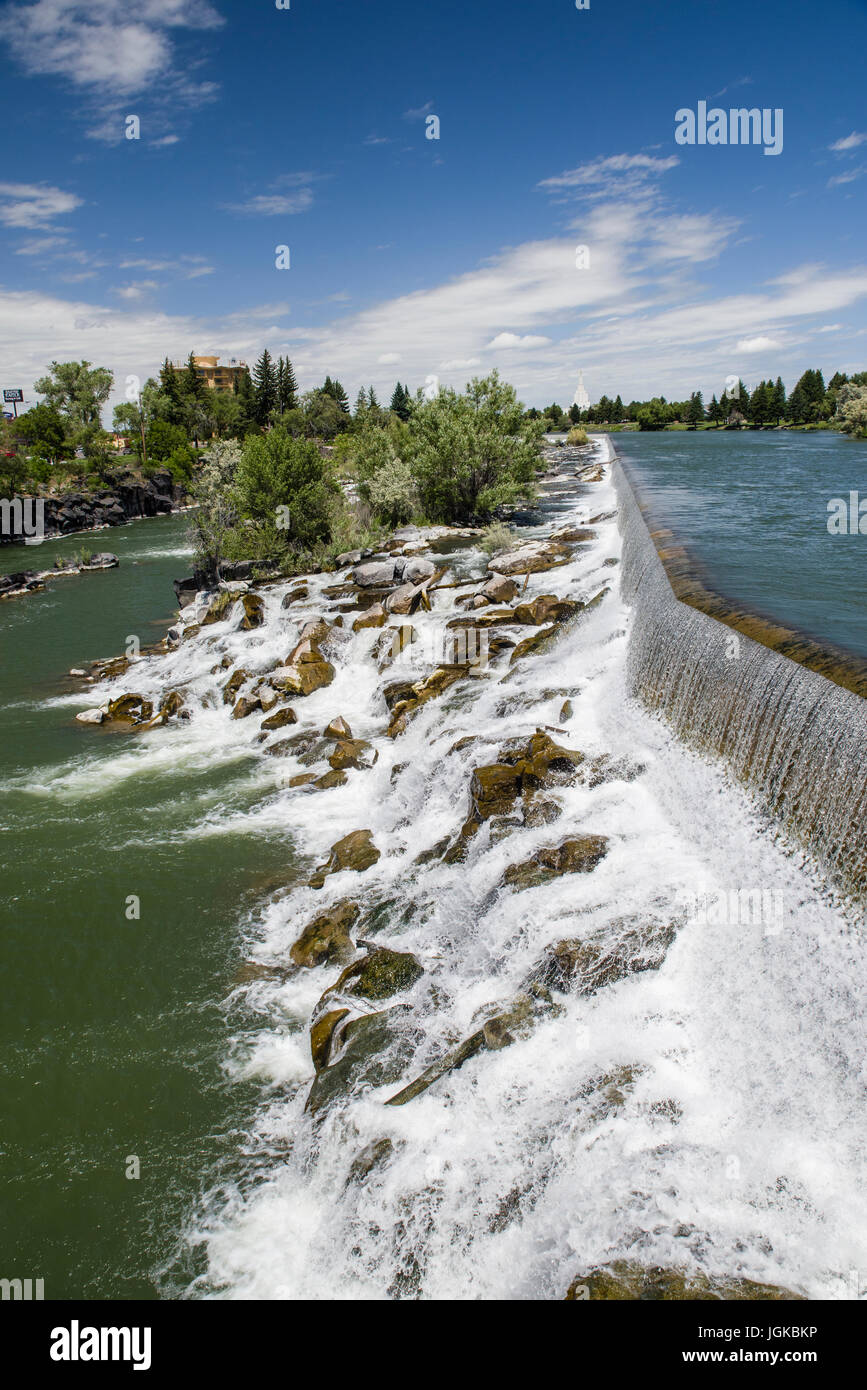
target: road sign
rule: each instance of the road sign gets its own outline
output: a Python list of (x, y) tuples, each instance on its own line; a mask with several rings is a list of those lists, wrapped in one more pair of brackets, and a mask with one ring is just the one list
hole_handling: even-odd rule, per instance
[(4, 389), (3, 396), (4, 402), (9, 403), (17, 402), (22, 404), (24, 399), (22, 389)]

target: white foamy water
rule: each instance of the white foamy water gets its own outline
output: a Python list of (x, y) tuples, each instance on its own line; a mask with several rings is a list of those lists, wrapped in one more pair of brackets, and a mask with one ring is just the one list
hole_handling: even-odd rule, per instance
[[(321, 592), (336, 576), (310, 580), (309, 602), (281, 609), (288, 583), (265, 588), (266, 623), (253, 633), (237, 631), (238, 612), (159, 659), (145, 658), (122, 682), (150, 698), (182, 688), (194, 718), (127, 743), (100, 776), (168, 776), (243, 759), (239, 774), (261, 797), (249, 814), (223, 803), (206, 807), (187, 835), (283, 832), (311, 868), (350, 830), (369, 828), (382, 857), (369, 871), (331, 875), (321, 891), (296, 883), (239, 925), (261, 965), (285, 967), (303, 925), (330, 905), (352, 896), (365, 914), (353, 934), (417, 956), (426, 973), (398, 1002), (412, 1006), (402, 1026), (412, 1042), (397, 1079), (313, 1115), (304, 1111), (314, 1073), (308, 1037), (311, 1013), (339, 967), (264, 975), (242, 989), (257, 1023), (233, 1035), (225, 1060), (226, 1078), (263, 1085), (234, 1187), (222, 1180), (191, 1219), (187, 1241), (206, 1246), (208, 1271), (189, 1296), (276, 1298), (560, 1299), (581, 1270), (618, 1258), (771, 1282), (817, 1297), (852, 1297), (851, 1270), (867, 1285), (864, 1125), (864, 947), (803, 854), (784, 841), (717, 762), (699, 759), (627, 697), (626, 660), (635, 613), (619, 592), (621, 539), (613, 514), (565, 566), (530, 577), (525, 598), (546, 592), (586, 600), (610, 590), (548, 649), (508, 667), (508, 652), (419, 711), (400, 738), (388, 739), (384, 684), (421, 673), (401, 659), (380, 674), (370, 653), (380, 633), (365, 630), (328, 649), (337, 674), (332, 685), (293, 703), (300, 722), (273, 735), (273, 741), (323, 727), (338, 714), (379, 751), (378, 763), (330, 792), (288, 787), (289, 777), (310, 769), (295, 758), (262, 755), (257, 717), (233, 721), (220, 693), (231, 668), (240, 664), (255, 677), (286, 657), (304, 620), (338, 611)], [(527, 1034), (498, 1051), (483, 1050), (403, 1107), (383, 1103), (514, 998), (551, 943), (601, 933), (616, 941), (624, 922), (673, 925), (677, 931), (661, 965), (584, 995), (563, 993)], [(528, 738), (539, 726), (590, 760), (609, 757), (606, 774), (544, 793), (563, 809), (554, 825), (518, 829), (495, 844), (483, 826), (461, 864), (414, 863), (420, 852), (457, 833), (467, 814), (469, 776), (510, 738)], [(584, 832), (608, 837), (608, 852), (595, 869), (519, 893), (499, 886), (505, 870), (540, 848)], [(602, 482), (579, 488), (566, 461), (553, 529), (617, 511), (610, 467)], [(775, 912), (759, 921), (706, 910), (707, 902), (737, 891), (769, 894)], [(93, 773), (86, 758), (54, 773), (45, 793), (74, 799)], [(453, 590), (434, 594), (434, 611), (410, 619), (422, 637), (454, 617)], [(392, 1148), (362, 1179), (350, 1178), (351, 1165), (367, 1147), (385, 1138)], [(482, 573), (485, 556), (461, 550), (459, 566)], [(88, 692), (88, 704), (117, 693), (116, 685)], [(573, 713), (558, 722), (566, 697)]]

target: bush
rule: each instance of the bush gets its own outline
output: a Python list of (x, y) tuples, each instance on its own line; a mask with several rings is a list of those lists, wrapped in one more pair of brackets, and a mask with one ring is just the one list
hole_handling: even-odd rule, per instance
[(567, 439), (567, 444), (574, 447), (586, 445), (589, 440), (585, 429), (575, 426), (570, 429)]
[(308, 548), (317, 542), (327, 541), (330, 535), (331, 501), (339, 489), (316, 445), (311, 441), (291, 438), (283, 429), (274, 429), (266, 436), (249, 436), (245, 439), (235, 477), (234, 494), (240, 516), (261, 525), (279, 527), (296, 548)]
[(527, 421), (512, 386), (501, 382), (496, 370), (490, 377), (470, 381), (463, 396), (448, 388), (415, 407), (409, 425), (411, 444), (410, 458), (425, 516), (436, 522), (467, 522), (489, 516), (498, 506), (534, 498), (533, 480), (538, 457), (539, 440), (545, 429), (541, 421)]
[(495, 522), (485, 528), (480, 544), (481, 549), (490, 557), (509, 550), (514, 544), (514, 534), (511, 528), (502, 522)]

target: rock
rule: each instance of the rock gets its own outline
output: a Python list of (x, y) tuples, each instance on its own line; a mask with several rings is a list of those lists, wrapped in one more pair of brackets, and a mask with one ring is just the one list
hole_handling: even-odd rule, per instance
[(429, 609), (430, 605), (425, 589), (423, 585), (402, 584), (391, 593), (385, 602), (385, 607), (388, 612), (404, 616), (413, 615), (422, 604)]
[(340, 769), (334, 769), (319, 777), (315, 778), (314, 784), (317, 788), (325, 790), (340, 787), (346, 784), (348, 780), (345, 770)]
[(309, 969), (332, 961), (343, 966), (353, 958), (355, 950), (350, 933), (360, 914), (358, 903), (345, 899), (314, 918), (304, 929), (290, 951), (290, 957), (296, 965)]
[(314, 1068), (318, 1072), (327, 1064), (332, 1038), (337, 1025), (351, 1013), (347, 1007), (328, 1011), (320, 1016), (312, 1025), (310, 1035), (311, 1052)]
[(233, 710), (232, 715), (232, 719), (240, 719), (247, 718), (255, 712), (260, 711), (262, 707), (258, 696), (253, 696), (249, 697), (243, 697), (238, 700)]
[(331, 1051), (338, 1045), (343, 1049), (337, 1061), (320, 1069), (315, 1078), (305, 1108), (315, 1116), (327, 1106), (369, 1088), (391, 1084), (398, 1079), (412, 1054), (416, 1041), (414, 1030), (400, 1028), (406, 1011), (401, 1005), (386, 1010), (360, 1016), (338, 1024), (331, 1034)]
[(79, 668), (71, 668), (68, 673), (69, 677), (80, 678), (85, 678), (86, 680), (88, 674), (86, 670)]
[(238, 690), (250, 679), (249, 673), (241, 668), (237, 668), (232, 674), (223, 689), (223, 704), (234, 704)]
[(118, 722), (136, 725), (147, 722), (153, 715), (153, 705), (139, 694), (129, 693), (109, 702), (106, 715), (106, 722)]
[(538, 632), (518, 643), (513, 650), (510, 657), (510, 666), (525, 656), (545, 649), (549, 640), (557, 631), (556, 624), (543, 628)]
[(582, 610), (583, 604), (579, 601), (563, 600), (552, 594), (543, 594), (530, 601), (517, 605), (513, 611), (513, 622), (536, 626), (564, 621)]
[(316, 648), (311, 646), (308, 653), (300, 658), (298, 665), (287, 664), (272, 671), (269, 676), (269, 682), (277, 689), (290, 694), (305, 697), (332, 683), (335, 673), (333, 666), (323, 658)]
[(183, 609), (193, 602), (201, 587), (195, 575), (172, 581), (179, 608)]
[(566, 699), (561, 707), (558, 717), (558, 722), (562, 724), (568, 722), (573, 716), (574, 710), (571, 700)]
[(384, 1164), (394, 1151), (394, 1146), (392, 1140), (386, 1136), (367, 1145), (352, 1163), (347, 1179), (347, 1185), (358, 1183), (367, 1178), (374, 1169)]
[(339, 739), (328, 759), (330, 766), (335, 769), (362, 769), (371, 767), (378, 759), (378, 753), (371, 744), (363, 740), (349, 739)]
[(309, 593), (308, 588), (304, 583), (291, 590), (284, 595), (281, 605), (282, 610), (291, 607), (294, 603), (307, 600)]
[(246, 630), (252, 630), (263, 625), (265, 616), (264, 601), (259, 595), (248, 593), (242, 595), (242, 603), (244, 611), (244, 617), (242, 621), (242, 628)]
[(297, 716), (294, 710), (287, 706), (285, 706), (261, 722), (260, 728), (264, 731), (273, 731), (297, 723)]
[(258, 686), (255, 692), (259, 700), (261, 708), (266, 713), (272, 709), (278, 704), (280, 697), (277, 692), (268, 683)]
[(202, 626), (215, 624), (226, 619), (240, 595), (239, 591), (225, 590), (220, 590), (208, 601), (207, 608), (199, 620)]
[(463, 1042), (425, 1070), (416, 1079), (385, 1102), (392, 1107), (405, 1104), (424, 1092), (439, 1078), (461, 1067), (463, 1063), (486, 1047), (484, 1031), (479, 1029)]
[(425, 972), (413, 953), (393, 951), (387, 948), (377, 947), (369, 952), (367, 956), (346, 968), (328, 994), (332, 993), (380, 1001), (410, 989)]
[(101, 681), (106, 680), (112, 680), (127, 672), (131, 664), (130, 659), (126, 656), (94, 661), (91, 666), (91, 674), (95, 680)]
[(352, 623), (352, 630), (356, 632), (366, 629), (383, 627), (387, 620), (387, 613), (381, 604), (377, 603), (368, 609)]
[(419, 558), (412, 558), (407, 561), (404, 567), (402, 577), (404, 583), (417, 585), (431, 579), (436, 574), (436, 567), (431, 561)]
[(519, 574), (524, 575), (548, 570), (569, 563), (568, 547), (551, 542), (528, 545), (497, 555), (488, 562), (488, 569), (500, 575), (511, 576)]
[(168, 718), (172, 717), (180, 713), (184, 705), (184, 699), (180, 692), (176, 690), (170, 690), (163, 695), (158, 706), (158, 712)]
[(556, 802), (552, 800), (538, 800), (534, 799), (524, 806), (523, 825), (529, 828), (538, 828), (554, 823), (563, 815), (563, 808)]
[(346, 720), (341, 716), (337, 716), (328, 724), (323, 732), (323, 736), (328, 739), (352, 739), (352, 732), (350, 727)]
[[(288, 786), (292, 788), (313, 784), (318, 781), (316, 773), (307, 773), (293, 776), (289, 781)], [(275, 745), (265, 750), (267, 752), (271, 752), (281, 745)]]
[(562, 813), (554, 802), (543, 803), (549, 810), (530, 813), (533, 795), (540, 789), (556, 785), (567, 785), (575, 781), (578, 769), (584, 761), (584, 755), (576, 750), (569, 750), (556, 743), (540, 729), (527, 742), (516, 740), (500, 749), (499, 762), (475, 768), (470, 783), (468, 814), (458, 838), (444, 856), (444, 863), (456, 863), (464, 860), (469, 840), (490, 817), (508, 815), (520, 797), (524, 801), (523, 816), (524, 824), (545, 824), (547, 814), (554, 820)]
[(104, 707), (83, 711), (75, 715), (76, 721), (85, 724), (91, 724), (100, 725), (104, 723), (106, 719), (108, 710)]
[(562, 940), (546, 949), (540, 964), (530, 978), (546, 988), (589, 995), (632, 974), (660, 968), (676, 934), (676, 926), (667, 922), (652, 922), (639, 925), (615, 922), (604, 932), (598, 932), (584, 940)]
[(350, 577), (354, 584), (363, 588), (386, 588), (392, 586), (395, 582), (395, 562), (392, 558), (388, 560), (373, 562), (356, 566)]
[(515, 580), (495, 572), (483, 587), (480, 593), (486, 600), (501, 603), (510, 603), (517, 593), (519, 586)]
[(509, 886), (522, 890), (538, 886), (566, 874), (591, 872), (606, 855), (609, 841), (604, 837), (590, 834), (570, 838), (558, 846), (541, 847), (527, 860), (509, 867), (503, 876), (502, 885)]
[(616, 1261), (607, 1266), (598, 1266), (574, 1279), (565, 1296), (566, 1301), (603, 1300), (666, 1301), (806, 1301), (804, 1297), (782, 1287), (757, 1283), (747, 1279), (707, 1275), (701, 1272), (643, 1266), (632, 1261)]
[(381, 856), (379, 851), (373, 843), (371, 830), (356, 830), (332, 845), (329, 857), (325, 864), (318, 869), (310, 882), (310, 887), (321, 888), (329, 874), (350, 870), (363, 872), (377, 863)]
[(363, 558), (361, 549), (342, 553), (335, 558), (335, 567), (339, 569), (351, 566), (358, 566)]
[(91, 570), (113, 568), (118, 566), (120, 562), (116, 554), (105, 552), (92, 556), (91, 560), (81, 568)]
[(405, 731), (409, 717), (427, 702), (442, 695), (451, 685), (465, 676), (467, 668), (462, 666), (439, 668), (423, 680), (412, 684), (411, 695), (395, 704), (392, 711), (393, 717), (387, 731), (389, 737), (395, 738)]

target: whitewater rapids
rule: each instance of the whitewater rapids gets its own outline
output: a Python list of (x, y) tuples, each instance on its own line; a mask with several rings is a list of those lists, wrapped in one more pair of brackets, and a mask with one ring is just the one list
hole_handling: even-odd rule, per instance
[[(285, 967), (292, 944), (310, 918), (346, 896), (380, 912), (375, 943), (416, 954), (426, 973), (407, 997), (420, 1038), (401, 1082), (365, 1093), (314, 1118), (304, 1110), (314, 1073), (309, 1042), (310, 1012), (340, 971), (328, 966), (240, 985), (226, 1004), (227, 1028), (244, 1018), (227, 1043), (226, 1075), (261, 1083), (261, 1104), (240, 1144), (236, 1177), (215, 1177), (183, 1236), (207, 1265), (185, 1296), (245, 1299), (559, 1299), (580, 1272), (619, 1259), (776, 1284), (813, 1298), (853, 1298), (867, 1290), (867, 1208), (864, 1139), (866, 1069), (864, 941), (808, 856), (787, 842), (718, 760), (693, 754), (627, 693), (628, 656), (638, 611), (621, 593), (622, 536), (610, 445), (599, 440), (602, 482), (579, 484), (570, 452), (546, 482), (545, 521), (532, 536), (603, 516), (566, 566), (530, 576), (525, 599), (545, 593), (586, 600), (608, 591), (549, 651), (527, 655), (507, 682), (508, 654), (420, 709), (402, 736), (389, 740), (382, 686), (412, 670), (400, 661), (380, 674), (372, 657), (378, 631), (362, 631), (334, 658), (335, 682), (296, 702), (297, 731), (320, 730), (338, 714), (379, 751), (378, 761), (337, 789), (315, 792), (286, 785), (303, 766), (261, 754), (258, 719), (234, 720), (222, 702), (223, 656), (253, 672), (283, 661), (304, 621), (337, 611), (321, 593), (336, 577), (312, 577), (307, 601), (282, 610), (282, 597), (297, 581), (264, 587), (265, 624), (253, 632), (237, 631), (237, 617), (203, 630), (165, 657), (143, 659), (123, 682), (148, 698), (182, 686), (193, 715), (188, 724), (155, 731), (116, 760), (114, 777), (134, 776), (143, 758), (184, 767), (240, 761), (261, 798), (244, 820), (248, 834), (284, 832), (300, 867), (280, 892), (238, 923), (252, 961)], [(670, 921), (678, 930), (662, 965), (585, 995), (557, 996), (561, 1009), (501, 1051), (482, 1051), (402, 1108), (383, 1102), (473, 1030), (485, 1005), (506, 1007), (550, 943), (607, 931), (632, 918)], [(555, 789), (564, 814), (553, 826), (520, 829), (494, 844), (483, 827), (463, 864), (414, 863), (420, 852), (457, 833), (467, 813), (469, 776), (510, 738), (529, 737), (539, 726), (589, 759), (610, 757), (607, 778)], [(524, 893), (497, 889), (506, 867), (575, 832), (607, 836), (608, 854), (591, 874), (570, 874)], [(342, 835), (368, 828), (383, 857), (367, 873), (335, 873), (318, 893), (304, 881)], [(763, 892), (782, 907), (769, 922), (708, 913), (701, 904), (744, 891)], [(204, 808), (185, 833), (214, 839), (238, 828), (238, 815), (223, 802)], [(456, 612), (449, 589), (432, 594), (433, 611), (408, 620), (438, 633)], [(466, 546), (439, 558), (459, 577), (483, 572), (487, 557)], [(393, 1147), (362, 1181), (349, 1180), (358, 1154), (385, 1138)]]

